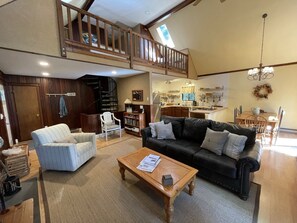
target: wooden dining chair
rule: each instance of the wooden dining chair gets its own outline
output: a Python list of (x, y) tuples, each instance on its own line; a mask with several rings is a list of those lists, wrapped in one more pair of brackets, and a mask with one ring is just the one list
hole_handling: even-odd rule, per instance
[(281, 125), (283, 118), (285, 114), (285, 111), (283, 110), (281, 110), (280, 115), (278, 118), (279, 121), (278, 122), (277, 126), (272, 130), (273, 132), (273, 141), (274, 139), (273, 145), (275, 145), (277, 141)]
[(239, 114), (239, 109), (238, 108), (234, 108), (234, 124), (238, 123), (237, 122), (236, 118), (240, 113)]
[(276, 143), (279, 132), (281, 121), (282, 123), (283, 114), (284, 116), (285, 112), (282, 108), (281, 105), (278, 110), (277, 117), (278, 122), (276, 126), (274, 128), (270, 125), (267, 125), (266, 130), (266, 135), (273, 134), (272, 140), (274, 141), (270, 143), (274, 145), (276, 144)]
[(267, 119), (264, 117), (260, 115), (251, 115), (247, 117), (246, 116), (245, 123), (245, 127), (251, 128), (255, 128), (256, 130), (257, 135), (256, 135), (258, 140), (259, 139), (261, 140), (261, 144), (263, 145), (263, 141), (265, 141), (265, 136), (267, 125)]

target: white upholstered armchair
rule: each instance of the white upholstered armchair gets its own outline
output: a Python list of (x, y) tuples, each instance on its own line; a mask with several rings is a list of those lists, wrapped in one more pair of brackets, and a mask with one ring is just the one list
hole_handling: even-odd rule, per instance
[(58, 124), (52, 126), (36, 130), (31, 133), (36, 151), (39, 159), (40, 164), (43, 169), (55, 170), (68, 171), (76, 171), (79, 167), (96, 154), (96, 140), (95, 133), (71, 133), (69, 127), (65, 124)]

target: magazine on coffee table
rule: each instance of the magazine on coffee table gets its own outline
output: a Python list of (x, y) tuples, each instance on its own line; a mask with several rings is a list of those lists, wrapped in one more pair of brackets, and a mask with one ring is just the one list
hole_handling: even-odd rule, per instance
[(153, 171), (157, 166), (160, 162), (161, 161), (160, 156), (154, 155), (155, 154), (151, 154), (147, 156), (142, 160), (137, 168), (137, 169), (148, 172), (153, 172)]

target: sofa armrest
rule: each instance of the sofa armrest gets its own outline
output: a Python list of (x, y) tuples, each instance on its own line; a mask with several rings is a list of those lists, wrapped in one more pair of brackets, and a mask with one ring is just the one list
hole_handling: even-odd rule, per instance
[(245, 166), (248, 164), (250, 167), (250, 172), (253, 172), (259, 170), (260, 166), (260, 162), (262, 153), (262, 147), (260, 144), (260, 142), (256, 141), (254, 145), (250, 145), (246, 148), (244, 150), (240, 156), (239, 160), (238, 161), (238, 166)]
[(142, 141), (142, 146), (144, 147), (146, 146), (146, 142), (149, 137), (152, 137), (151, 130), (151, 128), (150, 127), (146, 127), (146, 128), (141, 129)]

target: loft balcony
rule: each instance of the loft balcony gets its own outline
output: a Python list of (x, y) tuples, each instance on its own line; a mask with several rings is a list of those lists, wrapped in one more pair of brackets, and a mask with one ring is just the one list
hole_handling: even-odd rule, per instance
[(129, 29), (122, 28), (117, 25), (98, 16), (66, 3), (59, 0), (57, 0), (57, 9), (61, 51), (61, 55), (65, 57), (67, 56), (67, 52), (72, 52), (120, 62), (126, 64), (129, 68), (134, 69), (138, 66), (160, 69), (166, 74), (174, 73), (182, 76), (183, 77), (188, 77), (188, 55), (184, 53), (166, 46), (143, 35), (137, 33)]

